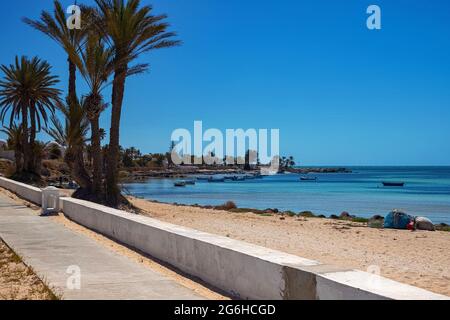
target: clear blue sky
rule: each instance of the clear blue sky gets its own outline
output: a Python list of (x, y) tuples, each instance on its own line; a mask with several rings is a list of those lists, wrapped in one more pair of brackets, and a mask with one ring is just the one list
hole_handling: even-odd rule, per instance
[[(151, 72), (128, 80), (123, 115), (121, 145), (139, 147), (144, 152), (162, 152), (168, 149), (171, 132), (177, 128), (192, 128), (194, 120), (202, 120), (206, 128), (280, 128), (281, 154), (292, 155), (303, 165), (450, 165), (450, 2), (445, 0), (386, 1), (336, 0), (323, 1), (251, 0), (143, 0), (142, 3), (152, 3), (158, 13), (168, 13), (172, 30), (178, 33), (183, 46), (149, 54), (142, 60), (152, 64)], [(22, 16), (37, 17), (42, 9), (52, 9), (52, 0), (16, 0), (3, 2), (0, 11), (1, 39), (0, 64), (11, 63), (16, 54), (37, 55), (48, 60), (62, 80), (61, 88), (66, 89), (67, 71), (65, 55), (53, 42), (20, 22)], [(366, 27), (366, 7), (375, 3), (382, 8), (382, 31), (369, 31)], [(109, 129), (109, 110), (102, 119), (102, 127)], [(61, 1), (68, 6), (72, 1)]]

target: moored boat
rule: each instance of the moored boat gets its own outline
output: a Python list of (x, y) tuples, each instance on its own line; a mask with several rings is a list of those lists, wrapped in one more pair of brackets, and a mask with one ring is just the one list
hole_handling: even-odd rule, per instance
[(212, 177), (210, 176), (201, 176), (197, 177), (197, 180), (200, 181), (207, 181), (211, 180)]
[(406, 184), (403, 182), (392, 182), (384, 181), (382, 182), (383, 186), (388, 187), (402, 187)]
[(316, 181), (318, 180), (317, 177), (300, 177), (300, 180), (303, 181)]
[(211, 178), (211, 179), (207, 181), (209, 182), (225, 182), (225, 179), (223, 178)]
[(184, 181), (178, 181), (174, 183), (174, 186), (177, 187), (184, 187), (186, 186), (186, 182)]

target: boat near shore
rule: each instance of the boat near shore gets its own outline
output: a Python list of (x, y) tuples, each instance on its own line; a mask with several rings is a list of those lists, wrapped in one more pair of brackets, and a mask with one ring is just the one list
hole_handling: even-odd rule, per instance
[(382, 183), (384, 187), (402, 187), (406, 184), (403, 182), (395, 182), (383, 181)]
[(208, 182), (213, 183), (221, 182), (225, 182), (225, 178), (223, 177), (211, 177), (208, 181)]
[(301, 179), (299, 180), (306, 182), (315, 182), (319, 179), (316, 177), (308, 177), (304, 176), (299, 178)]

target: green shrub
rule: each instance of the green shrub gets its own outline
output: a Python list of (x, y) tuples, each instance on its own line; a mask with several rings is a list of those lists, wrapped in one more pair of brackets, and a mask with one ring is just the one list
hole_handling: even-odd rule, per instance
[(360, 217), (355, 217), (350, 220), (353, 222), (368, 223), (369, 219)]
[(284, 214), (290, 217), (296, 216), (296, 212), (295, 214), (294, 212), (289, 210), (290, 211), (286, 211), (282, 214)]
[(218, 206), (215, 206), (214, 209), (219, 210), (231, 211), (237, 209), (237, 208), (236, 204), (232, 201), (228, 201), (222, 205)]
[(303, 217), (310, 218), (316, 217), (315, 214), (310, 211), (302, 211), (304, 212), (300, 212), (299, 215), (299, 216)]

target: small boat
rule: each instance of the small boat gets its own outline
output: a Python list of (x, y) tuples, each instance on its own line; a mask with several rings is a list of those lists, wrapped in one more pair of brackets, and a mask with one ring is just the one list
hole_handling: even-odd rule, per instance
[(382, 182), (383, 186), (388, 187), (402, 187), (406, 184), (403, 182), (388, 182), (384, 181)]
[(208, 181), (212, 179), (212, 177), (210, 176), (201, 176), (197, 177), (197, 180), (200, 181)]
[(194, 185), (197, 183), (193, 180), (186, 180), (184, 181), (186, 185)]
[(186, 186), (186, 182), (184, 181), (178, 181), (174, 183), (174, 186), (177, 187), (184, 187)]
[(316, 181), (318, 180), (317, 177), (304, 177), (306, 176), (302, 177), (299, 179), (302, 181)]

